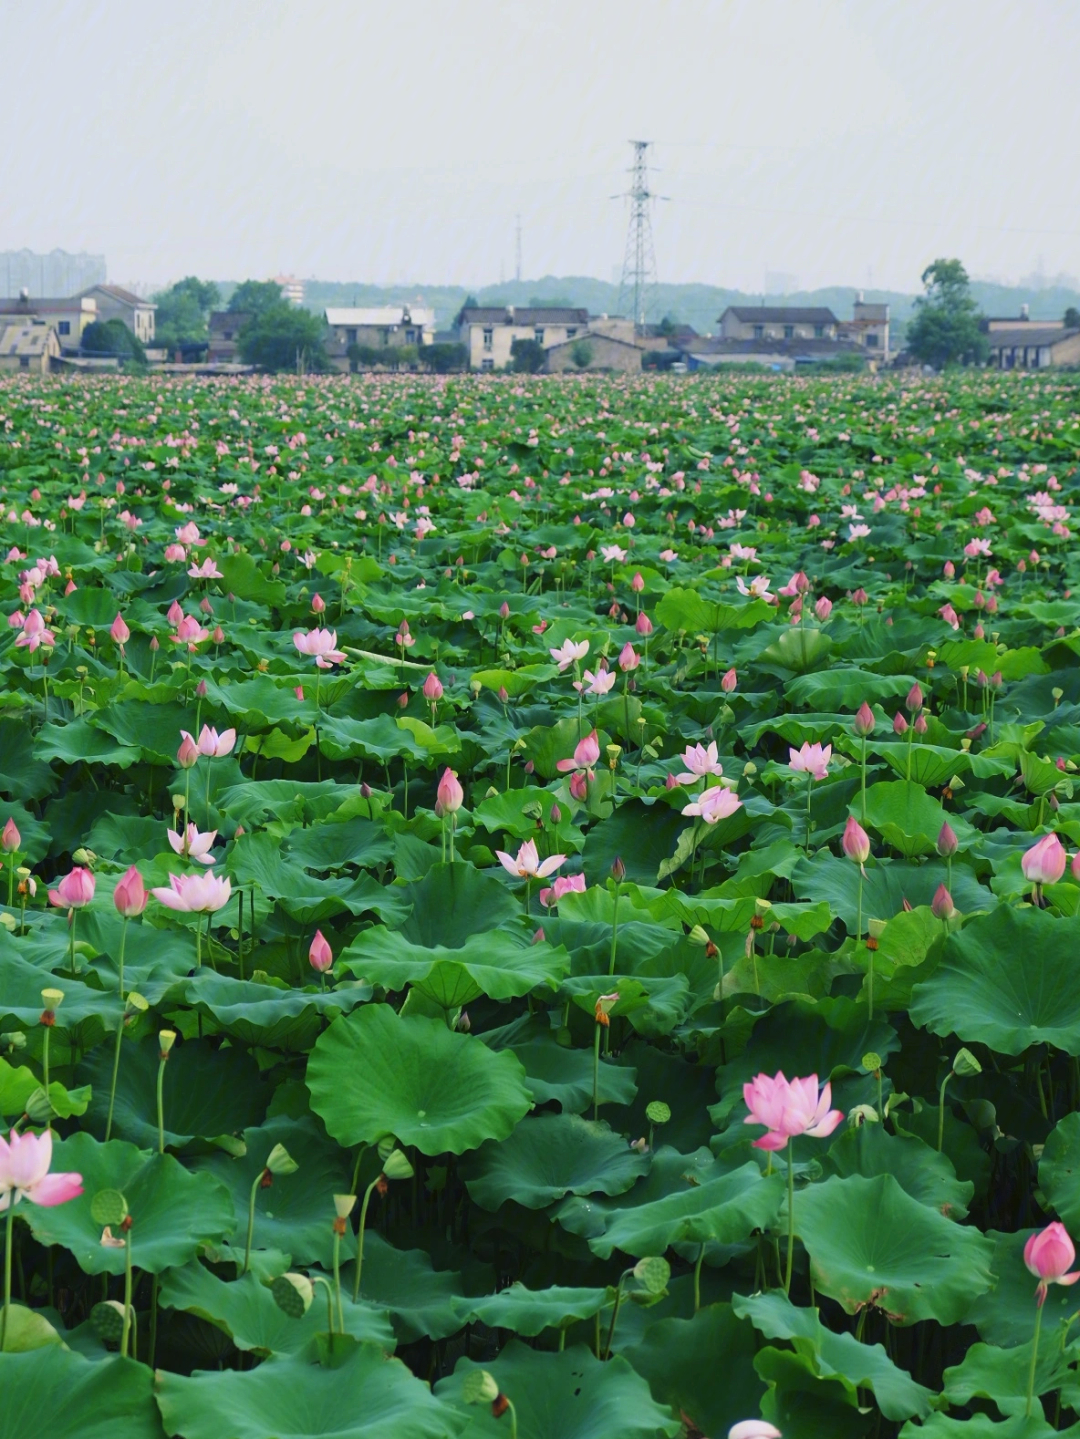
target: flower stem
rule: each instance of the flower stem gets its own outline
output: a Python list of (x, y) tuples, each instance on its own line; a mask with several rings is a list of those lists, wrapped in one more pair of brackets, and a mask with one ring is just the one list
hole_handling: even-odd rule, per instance
[(787, 1148), (788, 1233), (785, 1281), (785, 1294), (789, 1296), (792, 1277), (794, 1244), (794, 1175), (793, 1152), (793, 1139), (789, 1138)]
[(125, 1237), (125, 1270), (124, 1315), (120, 1351), (121, 1357), (126, 1357), (128, 1352), (128, 1344), (131, 1325), (132, 1303), (132, 1283), (131, 1230), (129, 1229)]
[(1034, 1393), (1043, 1307), (1042, 1301), (1044, 1296), (1040, 1293), (1037, 1303), (1036, 1321), (1032, 1346), (1032, 1354), (1029, 1375), (1026, 1402), (1025, 1417), (1030, 1417), (1034, 1399)]
[(593, 1115), (594, 1121), (598, 1120), (598, 1084), (600, 1041), (600, 1031), (603, 1026), (597, 1023), (595, 1029), (593, 1063)]
[(256, 1200), (257, 1192), (262, 1183), (266, 1170), (261, 1168), (250, 1188), (244, 1263), (241, 1272), (241, 1276), (248, 1272), (253, 1239)]
[(11, 1300), (13, 1244), (14, 1194), (10, 1193), (7, 1213), (5, 1235), (4, 1284), (4, 1295), (2, 1317), (0, 1317), (0, 1354), (5, 1351), (8, 1316)]
[(48, 1101), (50, 1086), (50, 1061), (49, 1052), (51, 1025), (45, 1025), (43, 1035), (43, 1051), (42, 1060), (44, 1093)]
[(163, 1088), (165, 1067), (167, 1062), (167, 1052), (162, 1052), (159, 1056), (159, 1062), (156, 1086), (157, 1119), (158, 1125), (159, 1153), (164, 1154), (165, 1145), (164, 1134), (163, 1103)]
[(345, 1332), (340, 1274), (340, 1248), (341, 1236), (335, 1231), (333, 1241), (333, 1268), (335, 1297), (338, 1320), (338, 1327), (341, 1332)]
[(612, 1314), (603, 1355), (598, 1357), (606, 1359), (610, 1356), (616, 1324), (622, 1300), (622, 1284), (625, 1274), (621, 1274), (617, 1285)]
[(694, 1313), (696, 1314), (700, 1308), (700, 1279), (702, 1266), (705, 1250), (705, 1242), (703, 1241), (700, 1246), (698, 1256), (695, 1264), (694, 1275)]
[(866, 819), (866, 773), (867, 737), (863, 734), (861, 746), (861, 822), (865, 827)]
[(363, 1261), (365, 1228), (368, 1209), (371, 1196), (378, 1184), (380, 1174), (366, 1189), (361, 1208), (358, 1235), (354, 1278), (353, 1303), (357, 1303), (359, 1296)]

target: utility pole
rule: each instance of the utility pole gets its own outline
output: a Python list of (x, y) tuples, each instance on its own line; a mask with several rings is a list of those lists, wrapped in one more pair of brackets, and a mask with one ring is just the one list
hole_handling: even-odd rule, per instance
[(630, 200), (630, 216), (621, 275), (617, 309), (623, 314), (628, 305), (638, 334), (644, 333), (647, 313), (655, 299), (657, 275), (651, 223), (651, 206), (654, 199), (662, 198), (649, 189), (647, 154), (651, 141), (630, 141), (633, 151), (633, 161), (630, 171), (631, 181), (629, 190), (614, 198), (625, 198)]
[(522, 279), (522, 234), (521, 217), (519, 212), (516, 217), (516, 257), (515, 278), (519, 283)]

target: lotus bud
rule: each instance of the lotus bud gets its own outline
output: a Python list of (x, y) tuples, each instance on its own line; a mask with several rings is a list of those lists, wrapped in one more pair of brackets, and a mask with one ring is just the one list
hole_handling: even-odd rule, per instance
[(643, 591), (645, 587), (644, 580), (640, 572), (636, 572), (631, 581), (631, 588), (635, 593), (639, 593)]
[(924, 713), (920, 712), (915, 719), (913, 727), (915, 733), (921, 736), (927, 732), (928, 726)]
[(982, 1073), (982, 1065), (972, 1053), (966, 1048), (960, 1048), (952, 1063), (952, 1072), (959, 1077), (972, 1077)]
[(825, 596), (821, 596), (815, 603), (814, 608), (817, 618), (823, 623), (830, 617), (833, 606), (831, 601)]
[(488, 1371), (481, 1369), (473, 1369), (466, 1375), (462, 1385), (461, 1395), (464, 1402), (471, 1405), (492, 1404), (501, 1396), (498, 1385), (494, 1378)]
[(907, 732), (908, 726), (907, 722), (903, 715), (898, 711), (894, 717), (893, 728), (895, 734), (901, 736)]
[(464, 792), (455, 772), (446, 767), (438, 785), (436, 801), (436, 814), (442, 815), (455, 813), (461, 808), (464, 798)]
[(5, 853), (13, 853), (19, 849), (21, 842), (21, 835), (13, 819), (9, 817), (0, 836), (0, 845)]
[(617, 885), (621, 884), (626, 879), (626, 868), (624, 863), (620, 856), (617, 855), (611, 866), (611, 875)]
[(508, 704), (509, 700), (509, 695), (504, 685), (500, 685), (497, 693), (497, 697), (500, 703), (504, 705)]
[(853, 724), (853, 730), (856, 736), (863, 738), (872, 735), (876, 726), (876, 719), (868, 703), (864, 701), (857, 712)]
[(870, 853), (870, 842), (867, 833), (853, 816), (849, 816), (842, 836), (842, 847), (845, 855), (854, 862), (860, 865), (864, 865)]
[(561, 822), (562, 812), (557, 803), (553, 803), (551, 807), (550, 816), (550, 822), (553, 826), (557, 826)]
[(915, 682), (912, 686), (908, 693), (905, 703), (909, 712), (914, 713), (918, 711), (923, 707), (924, 699), (923, 692), (918, 682)]
[(444, 691), (443, 686), (436, 673), (432, 672), (426, 678), (423, 685), (423, 693), (429, 703), (436, 702), (442, 698)]
[(372, 793), (371, 787), (365, 782), (363, 782), (360, 787), (361, 797), (366, 800), (370, 800)]
[(177, 754), (177, 762), (180, 768), (189, 769), (195, 765), (199, 758), (199, 750), (193, 737), (185, 732)]
[(958, 838), (946, 819), (943, 824), (937, 838), (936, 845), (939, 856), (943, 858), (949, 858), (958, 851)]
[(331, 969), (333, 962), (333, 956), (331, 948), (321, 931), (317, 929), (309, 948), (309, 963), (318, 973), (323, 974)]
[(944, 884), (939, 884), (931, 902), (931, 910), (935, 917), (947, 921), (955, 915), (956, 911), (950, 892)]
[(653, 631), (653, 626), (645, 611), (641, 611), (638, 615), (635, 624), (635, 628), (638, 635), (642, 637), (648, 637)]
[(316, 614), (324, 613), (326, 607), (325, 602), (317, 592), (312, 596), (311, 607)]

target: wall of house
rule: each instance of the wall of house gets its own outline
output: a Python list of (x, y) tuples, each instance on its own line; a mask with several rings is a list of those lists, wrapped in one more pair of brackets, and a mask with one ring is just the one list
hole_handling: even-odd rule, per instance
[[(588, 366), (582, 368), (592, 370), (640, 371), (642, 367), (642, 350), (607, 336), (593, 332), (587, 332), (577, 337), (591, 349), (591, 358)], [(550, 348), (544, 368), (550, 373), (577, 372), (579, 368), (574, 361), (573, 354), (577, 340)]]
[[(786, 335), (786, 325), (782, 322), (749, 321), (745, 322), (732, 315), (728, 315), (724, 319), (719, 331), (723, 338), (744, 339), (764, 338), (769, 339), (795, 338), (800, 339), (823, 338), (835, 338), (836, 328), (834, 324), (826, 324), (821, 327), (821, 335), (818, 334), (816, 325), (798, 323), (791, 326), (793, 332), (791, 336)], [(755, 330), (758, 325), (762, 325), (763, 331), (761, 336), (756, 335)]]
[[(471, 324), (461, 329), (469, 332), (460, 336), (469, 353), (469, 366), (473, 369), (506, 369), (512, 365), (511, 349), (514, 340), (535, 340), (537, 327), (543, 330), (542, 344), (547, 348), (584, 333), (586, 327), (560, 324), (546, 324), (541, 327), (501, 323), (490, 326)], [(492, 329), (492, 348), (484, 348), (483, 333), (485, 329)], [(483, 363), (488, 360), (492, 361), (489, 366)]]
[(155, 331), (155, 312), (153, 308), (132, 306), (112, 296), (107, 291), (96, 289), (92, 298), (97, 302), (97, 318), (104, 322), (119, 318), (143, 345), (153, 342)]

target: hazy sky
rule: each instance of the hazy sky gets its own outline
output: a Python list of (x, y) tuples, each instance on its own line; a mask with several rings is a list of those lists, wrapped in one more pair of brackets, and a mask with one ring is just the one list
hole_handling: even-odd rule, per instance
[(522, 215), (525, 276), (588, 274), (610, 279), (622, 260), (627, 208), (611, 196), (625, 187), (631, 137), (655, 140), (655, 236), (660, 279), (761, 289), (766, 271), (787, 273), (803, 288), (835, 282), (916, 290), (921, 269), (938, 254), (960, 256), (974, 275), (1014, 278), (1033, 271), (1080, 273), (1080, 4), (1075, 0), (528, 0), (49, 0), (0, 8), (6, 131), (0, 150), (0, 247), (104, 251), (112, 280), (167, 281), (188, 273), (228, 279), (285, 272), (336, 280), (481, 284), (513, 276), (515, 213)]

